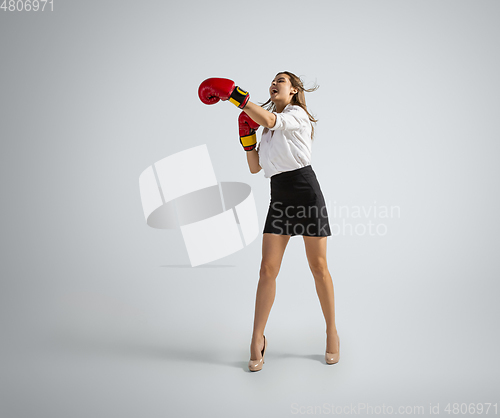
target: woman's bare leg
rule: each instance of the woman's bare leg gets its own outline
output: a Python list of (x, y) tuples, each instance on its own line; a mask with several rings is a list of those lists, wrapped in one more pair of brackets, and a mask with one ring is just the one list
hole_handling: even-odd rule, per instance
[(262, 260), (260, 270), (260, 276), (256, 296), (254, 321), (254, 325), (251, 346), (251, 360), (257, 360), (262, 358), (261, 352), (264, 347), (264, 340), (263, 336), (265, 327), (275, 298), (276, 286), (276, 278), (279, 272), (283, 256), (288, 242), (291, 236), (289, 235), (282, 235), (263, 233)]
[(338, 336), (335, 321), (334, 288), (332, 279), (328, 269), (326, 253), (327, 237), (311, 237), (303, 236), (304, 240), (307, 258), (310, 268), (315, 280), (316, 289), (323, 313), (325, 318), (326, 326), (327, 342), (326, 351), (330, 353), (334, 353), (338, 352)]

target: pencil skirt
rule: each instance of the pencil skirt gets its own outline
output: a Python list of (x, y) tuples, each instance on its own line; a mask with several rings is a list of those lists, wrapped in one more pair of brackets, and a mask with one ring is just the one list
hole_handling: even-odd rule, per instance
[(326, 204), (319, 183), (311, 165), (273, 175), (270, 179), (271, 196), (269, 208), (264, 227), (263, 233), (271, 233), (281, 235), (290, 235), (315, 236), (319, 237), (331, 235)]

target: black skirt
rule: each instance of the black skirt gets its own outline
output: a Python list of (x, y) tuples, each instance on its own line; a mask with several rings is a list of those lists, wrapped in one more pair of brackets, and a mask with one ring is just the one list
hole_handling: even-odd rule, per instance
[(311, 165), (297, 169), (284, 172), (271, 176), (270, 180), (271, 190), (271, 200), (263, 232), (281, 235), (321, 236), (330, 236), (331, 234), (328, 218), (327, 209), (320, 186)]

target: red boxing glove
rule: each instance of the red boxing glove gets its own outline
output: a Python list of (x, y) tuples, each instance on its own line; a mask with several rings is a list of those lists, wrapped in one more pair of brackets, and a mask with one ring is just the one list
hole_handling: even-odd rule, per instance
[(209, 78), (201, 83), (198, 90), (198, 94), (202, 102), (208, 105), (214, 104), (221, 100), (228, 100), (240, 108), (243, 109), (246, 105), (249, 99), (249, 93), (237, 87), (233, 81), (225, 78)]
[(256, 130), (261, 126), (254, 121), (243, 111), (240, 115), (238, 119), (239, 128), (240, 142), (245, 150), (245, 151), (249, 151), (253, 150), (256, 146)]

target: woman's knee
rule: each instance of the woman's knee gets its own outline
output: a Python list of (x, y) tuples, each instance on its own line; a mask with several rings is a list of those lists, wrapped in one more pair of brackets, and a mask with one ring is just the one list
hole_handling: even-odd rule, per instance
[(264, 279), (276, 279), (277, 276), (279, 271), (280, 266), (272, 263), (262, 261), (260, 269), (260, 277)]
[(309, 263), (310, 269), (315, 279), (321, 279), (329, 276), (328, 266), (327, 265), (326, 261), (320, 260), (317, 261)]

